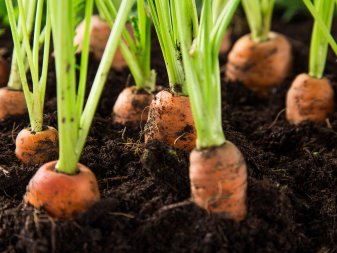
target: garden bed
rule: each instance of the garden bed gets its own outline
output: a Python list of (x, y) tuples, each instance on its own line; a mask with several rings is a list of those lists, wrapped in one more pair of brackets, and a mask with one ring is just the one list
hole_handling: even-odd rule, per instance
[[(337, 113), (332, 114), (327, 124), (304, 124), (293, 126), (287, 123), (284, 112), (286, 92), (296, 74), (307, 71), (311, 23), (305, 19), (300, 19), (291, 24), (275, 23), (273, 29), (289, 36), (294, 48), (294, 68), (288, 79), (266, 99), (258, 98), (239, 84), (227, 83), (222, 77), (223, 125), (227, 139), (236, 144), (245, 156), (249, 171), (248, 190), (248, 203), (249, 211), (246, 220), (238, 224), (215, 215), (211, 216), (188, 201), (190, 195), (188, 173), (188, 153), (173, 148), (158, 142), (143, 144), (142, 128), (134, 129), (111, 123), (111, 109), (119, 93), (123, 88), (128, 78), (128, 71), (111, 72), (80, 162), (92, 169), (98, 179), (102, 200), (85, 213), (74, 220), (62, 222), (51, 219), (44, 213), (22, 205), (22, 199), (27, 183), (38, 167), (29, 167), (21, 165), (14, 156), (14, 140), (19, 131), (29, 123), (28, 116), (8, 119), (0, 125), (0, 252), (337, 252), (337, 148)], [(47, 88), (46, 111), (46, 124), (56, 127), (55, 73), (52, 63)], [(160, 55), (160, 48), (156, 43), (153, 52), (153, 66), (158, 72), (158, 84), (163, 85), (167, 84), (166, 70)], [(333, 89), (337, 91), (336, 59), (331, 53), (325, 74), (332, 80)], [(91, 83), (98, 64), (92, 57), (88, 77)], [(227, 56), (222, 56), (223, 65)], [(247, 32), (246, 27), (240, 33)]]

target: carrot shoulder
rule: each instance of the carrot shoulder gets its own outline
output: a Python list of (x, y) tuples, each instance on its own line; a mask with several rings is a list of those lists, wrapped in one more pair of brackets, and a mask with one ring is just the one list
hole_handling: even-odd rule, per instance
[(165, 142), (170, 145), (185, 150), (190, 151), (195, 147), (196, 139), (196, 133), (190, 105), (188, 97), (175, 95), (168, 91), (160, 91), (155, 97), (150, 106), (149, 116), (145, 128), (145, 142), (149, 142), (151, 140), (157, 140)]
[(298, 124), (304, 121), (323, 122), (334, 109), (334, 93), (329, 80), (325, 78), (318, 79), (310, 76), (307, 74), (301, 74), (296, 77), (287, 93), (286, 104), (286, 116), (289, 122), (294, 124)]
[(281, 83), (287, 76), (290, 70), (292, 62), (292, 55), (290, 43), (288, 41), (283, 35), (271, 32), (269, 35), (269, 40), (257, 43), (251, 40), (250, 33), (240, 38), (234, 45), (228, 56), (228, 62), (226, 68), (226, 76), (231, 81), (240, 81), (248, 88), (254, 91), (258, 94), (263, 95), (272, 87)]
[(33, 177), (30, 181), (23, 201), (32, 205), (36, 208), (43, 208), (53, 217), (63, 220), (75, 217), (78, 214), (86, 210), (100, 199), (100, 195), (96, 178), (89, 168), (79, 163), (77, 166), (78, 170), (76, 174), (72, 175), (61, 173), (55, 170), (56, 161), (52, 161), (42, 166)]
[(56, 129), (52, 127), (47, 127), (46, 129), (40, 132), (33, 132), (28, 128), (23, 129), (18, 135), (16, 139), (16, 146), (15, 153), (18, 159), (24, 164), (30, 165), (39, 164), (45, 163), (53, 160), (57, 158), (58, 152), (58, 133)]
[(199, 206), (213, 213), (221, 213), (228, 217), (238, 221), (243, 220), (247, 213), (246, 199), (247, 177), (247, 168), (243, 157), (241, 153), (233, 143), (227, 141), (221, 146), (202, 149), (194, 149), (190, 155), (190, 177), (192, 197), (193, 201)]
[(112, 117), (115, 123), (125, 124), (127, 123), (134, 127), (139, 126), (140, 123), (145, 123), (148, 117), (149, 107), (154, 97), (152, 93), (147, 92), (143, 90), (138, 90), (135, 86), (131, 86), (124, 89), (119, 95), (113, 108)]
[(0, 89), (0, 121), (2, 121), (11, 116), (21, 115), (27, 113), (27, 107), (24, 95), (22, 90), (13, 90), (6, 87)]

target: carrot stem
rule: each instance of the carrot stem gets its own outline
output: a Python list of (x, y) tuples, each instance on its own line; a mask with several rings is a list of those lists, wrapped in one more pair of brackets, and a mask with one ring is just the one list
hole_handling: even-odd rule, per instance
[[(321, 28), (321, 25), (315, 20), (313, 28), (310, 47), (309, 62), (309, 75), (316, 78), (322, 78), (326, 62), (328, 46), (328, 42)], [(316, 0), (314, 6), (317, 12), (324, 24), (327, 29), (330, 31), (333, 17), (335, 1), (333, 0)]]

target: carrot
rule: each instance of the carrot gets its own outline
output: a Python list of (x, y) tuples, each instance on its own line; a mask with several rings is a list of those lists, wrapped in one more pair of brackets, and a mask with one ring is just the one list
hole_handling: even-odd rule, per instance
[(205, 149), (194, 149), (190, 155), (190, 170), (189, 174), (191, 183), (192, 200), (199, 206), (213, 213), (223, 213), (230, 218), (239, 221), (245, 217), (247, 212), (246, 201), (247, 175), (247, 168), (243, 157), (241, 153), (233, 143), (226, 141), (224, 145)]
[(334, 14), (335, 1), (331, 0), (318, 0), (313, 3), (310, 1), (304, 1), (305, 5), (309, 8), (310, 11), (315, 13), (315, 21), (313, 26), (310, 46), (309, 63), (309, 74), (301, 74), (296, 77), (287, 93), (286, 104), (286, 116), (289, 122), (294, 124), (298, 124), (304, 121), (323, 122), (334, 109), (334, 93), (329, 80), (323, 77), (328, 50), (328, 40), (324, 37), (330, 32)]
[[(99, 15), (95, 15), (91, 17), (90, 28), (90, 50), (93, 54), (96, 59), (99, 60), (102, 58), (111, 30), (109, 24), (98, 16)], [(85, 27), (85, 21), (83, 21), (76, 27), (76, 35), (74, 39), (74, 44), (78, 46), (77, 52), (81, 52), (83, 44), (84, 35)], [(112, 61), (112, 68), (120, 71), (127, 66), (126, 62), (119, 46)], [(132, 27), (131, 24), (127, 23), (126, 28), (130, 31), (132, 31)]]
[(9, 67), (6, 61), (1, 57), (0, 58), (0, 86), (5, 86), (7, 84), (9, 77)]
[(196, 133), (189, 100), (188, 96), (183, 96), (175, 95), (168, 91), (164, 91), (158, 92), (150, 106), (149, 115), (145, 128), (145, 144), (153, 139), (163, 141), (175, 147), (189, 151), (190, 151), (195, 147), (196, 137)]
[[(194, 203), (212, 213), (219, 213), (238, 222), (244, 219), (247, 213), (246, 197), (247, 181), (247, 169), (243, 156), (236, 146), (225, 139), (221, 117), (221, 90), (220, 71), (218, 55), (223, 34), (241, 0), (227, 1), (221, 13), (221, 19), (217, 21), (218, 27), (210, 15), (212, 8), (212, 1), (204, 1), (202, 5), (201, 17), (197, 17), (197, 12), (186, 17), (189, 8), (185, 1), (175, 1), (175, 16), (172, 22), (179, 22), (179, 38), (181, 43), (183, 64), (185, 69), (190, 98), (197, 133), (196, 148), (190, 153), (190, 161), (189, 176), (191, 184), (191, 193)], [(197, 44), (185, 37), (187, 32), (193, 29), (190, 24), (194, 20), (198, 20), (196, 38)]]
[(131, 86), (124, 89), (119, 95), (115, 104), (113, 108), (112, 117), (113, 117), (113, 121), (117, 123), (124, 124), (128, 123), (134, 127), (141, 123), (145, 123), (148, 117), (149, 107), (153, 98), (153, 94), (148, 92), (144, 90), (138, 90), (135, 86)]
[(251, 35), (248, 34), (239, 39), (234, 45), (228, 56), (228, 62), (226, 68), (226, 77), (231, 81), (240, 81), (248, 88), (260, 95), (266, 95), (269, 89), (281, 83), (287, 76), (291, 68), (292, 58), (291, 46), (287, 39), (281, 34), (270, 32), (268, 40), (261, 42), (255, 42), (251, 39)]
[(27, 113), (27, 107), (24, 95), (22, 91), (23, 90), (13, 90), (6, 87), (0, 89), (0, 121), (2, 121), (11, 116), (20, 115)]
[(331, 85), (329, 80), (325, 78), (314, 78), (307, 74), (301, 74), (296, 77), (287, 93), (286, 104), (286, 116), (288, 121), (294, 124), (298, 124), (304, 121), (323, 122), (334, 109), (334, 93)]
[(28, 128), (21, 130), (16, 139), (16, 148), (15, 153), (17, 157), (23, 164), (30, 165), (39, 164), (43, 163), (48, 162), (57, 158), (58, 152), (58, 133), (56, 129), (52, 127), (48, 127), (39, 132), (35, 132)]
[(70, 175), (58, 172), (55, 168), (57, 161), (53, 161), (43, 165), (32, 178), (28, 184), (26, 193), (24, 197), (24, 201), (26, 204), (30, 204), (37, 208), (43, 208), (52, 216), (61, 220), (70, 219), (87, 209), (100, 199), (100, 195), (96, 178), (89, 168), (79, 163), (77, 165), (77, 170), (76, 174)]
[[(147, 13), (147, 5), (145, 0), (137, 0), (137, 18), (133, 17), (130, 22), (133, 24), (127, 24), (127, 31), (123, 31), (123, 38), (120, 44), (121, 52), (128, 66), (135, 83), (135, 87), (129, 87), (124, 89), (118, 97), (112, 111), (112, 117), (114, 122), (122, 124), (126, 124), (127, 123), (134, 127), (147, 120), (148, 108), (153, 98), (152, 92), (155, 92), (156, 78), (156, 74), (155, 70), (151, 69), (151, 19)], [(111, 27), (112, 26), (116, 17), (117, 13), (112, 10), (117, 9), (112, 2), (101, 0), (96, 1), (99, 12)]]
[[(81, 65), (79, 69), (80, 78), (78, 84), (74, 78), (77, 72), (75, 55), (68, 52), (74, 52), (74, 33), (72, 29), (78, 14), (74, 9), (73, 2), (66, 0), (49, 0), (47, 7), (49, 11), (53, 38), (53, 44), (55, 52), (55, 60), (57, 84), (58, 121), (59, 141), (59, 153), (58, 160), (43, 165), (29, 182), (24, 199), (25, 203), (30, 204), (37, 208), (44, 208), (51, 216), (63, 220), (71, 218), (89, 208), (100, 199), (97, 180), (92, 172), (82, 164), (78, 163), (87, 138), (103, 88), (123, 29), (133, 5), (133, 1), (123, 0), (117, 15), (116, 22), (112, 29), (110, 37), (116, 39), (109, 39), (86, 103), (85, 96), (86, 77), (88, 65), (89, 46), (86, 42), (81, 56)], [(86, 22), (85, 41), (88, 41), (90, 20), (94, 7), (94, 0), (86, 0), (85, 5), (85, 18)], [(64, 64), (65, 60), (69, 64)]]

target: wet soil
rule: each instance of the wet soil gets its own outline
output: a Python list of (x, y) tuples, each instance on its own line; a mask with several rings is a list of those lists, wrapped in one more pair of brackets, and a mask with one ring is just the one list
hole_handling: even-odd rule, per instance
[[(293, 71), (284, 83), (270, 93), (268, 98), (260, 99), (238, 83), (228, 83), (222, 77), (223, 123), (226, 137), (238, 146), (246, 158), (249, 176), (248, 187), (248, 203), (249, 211), (246, 220), (238, 224), (217, 215), (211, 215), (197, 207), (188, 200), (190, 195), (188, 175), (188, 153), (158, 142), (143, 144), (143, 125), (136, 129), (111, 123), (111, 109), (118, 95), (128, 80), (129, 71), (111, 72), (80, 162), (91, 168), (96, 175), (99, 183), (102, 199), (89, 210), (73, 220), (60, 222), (52, 219), (43, 211), (22, 204), (22, 197), (28, 182), (39, 166), (22, 166), (14, 156), (14, 140), (20, 130), (28, 125), (28, 116), (11, 118), (0, 124), (0, 252), (321, 252), (337, 252), (337, 112), (333, 113), (326, 124), (305, 123), (298, 126), (288, 125), (283, 111), (286, 92), (291, 82), (298, 73), (305, 72), (307, 68), (311, 23), (305, 19), (300, 19), (291, 24), (275, 23), (273, 29), (288, 35), (294, 48), (295, 61)], [(50, 67), (45, 115), (45, 124), (56, 127), (55, 73), (53, 63)], [(167, 85), (167, 76), (157, 43), (153, 50), (153, 66), (158, 72), (158, 84)], [(334, 56), (330, 54), (325, 75), (330, 78), (336, 93), (337, 89), (336, 61)], [(89, 87), (98, 64), (91, 57)], [(233, 35), (233, 40), (248, 30), (245, 26), (238, 34)], [(225, 63), (226, 56), (222, 55), (221, 62)]]

